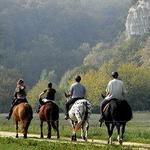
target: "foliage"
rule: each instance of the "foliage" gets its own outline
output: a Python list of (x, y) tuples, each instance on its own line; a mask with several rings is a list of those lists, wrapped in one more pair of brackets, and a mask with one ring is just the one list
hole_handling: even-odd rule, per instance
[(25, 79), (31, 86), (36, 83), (43, 69), (54, 70), (58, 81), (66, 71), (81, 64), (84, 58), (88, 53), (90, 49), (90, 45), (92, 45), (98, 41), (110, 42), (115, 39), (120, 31), (124, 30), (123, 23), (124, 25), (125, 20), (124, 18), (127, 14), (130, 3), (130, 0), (109, 0), (105, 1), (101, 0), (88, 0), (86, 1), (82, 0), (78, 1), (74, 0), (66, 0), (62, 1), (58, 0), (42, 1), (26, 1), (26, 2), (18, 0), (4, 0), (6, 1), (1, 0), (0, 3), (0, 31), (1, 41), (3, 46), (5, 59), (2, 63), (6, 66), (10, 68), (15, 68), (20, 71)]

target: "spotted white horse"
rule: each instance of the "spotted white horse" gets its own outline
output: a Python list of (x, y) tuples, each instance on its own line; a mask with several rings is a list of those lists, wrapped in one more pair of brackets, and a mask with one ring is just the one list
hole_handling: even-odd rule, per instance
[(87, 138), (89, 126), (89, 121), (91, 113), (91, 104), (88, 100), (84, 99), (79, 99), (81, 100), (77, 100), (73, 105), (69, 111), (69, 116), (70, 120), (73, 130), (71, 138), (72, 141), (76, 141), (77, 140), (76, 136), (76, 132), (80, 129), (81, 129), (81, 138), (86, 141), (87, 141)]

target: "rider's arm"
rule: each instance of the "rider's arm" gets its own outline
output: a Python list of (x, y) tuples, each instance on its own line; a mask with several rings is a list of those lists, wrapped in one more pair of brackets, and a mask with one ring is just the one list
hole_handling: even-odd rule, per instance
[(127, 92), (125, 87), (123, 83), (122, 89), (122, 93), (124, 97), (125, 96)]
[(47, 89), (45, 90), (41, 93), (39, 94), (39, 98), (41, 98), (47, 91)]
[(111, 90), (110, 91), (111, 87), (111, 82), (109, 82), (106, 89), (106, 96), (109, 95)]
[(73, 90), (74, 90), (73, 86), (70, 87), (69, 96), (72, 96), (73, 94)]

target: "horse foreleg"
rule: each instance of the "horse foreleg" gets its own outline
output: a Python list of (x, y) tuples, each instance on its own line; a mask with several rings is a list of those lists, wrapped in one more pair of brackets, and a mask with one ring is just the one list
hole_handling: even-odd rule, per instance
[(48, 126), (48, 133), (47, 138), (50, 139), (51, 137), (51, 122), (49, 121), (47, 122)]
[(18, 138), (18, 121), (16, 121), (16, 138)]
[(43, 122), (42, 120), (40, 124), (41, 132), (41, 138), (45, 137), (43, 135)]

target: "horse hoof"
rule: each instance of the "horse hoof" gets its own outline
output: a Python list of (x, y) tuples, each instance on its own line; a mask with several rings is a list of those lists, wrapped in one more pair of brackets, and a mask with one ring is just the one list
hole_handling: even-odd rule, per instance
[(61, 136), (57, 136), (57, 139), (61, 138), (59, 137)]
[(18, 134), (17, 133), (16, 138), (18, 138)]
[(44, 136), (42, 134), (40, 138), (44, 138)]
[(24, 135), (24, 139), (28, 138), (27, 137), (27, 135)]
[(47, 139), (51, 139), (51, 136), (47, 136)]
[(87, 138), (84, 136), (80, 137), (85, 141), (87, 141)]
[(77, 141), (76, 136), (72, 136), (71, 139), (71, 141)]
[(122, 146), (123, 141), (121, 138), (119, 141), (120, 146), (121, 144)]

